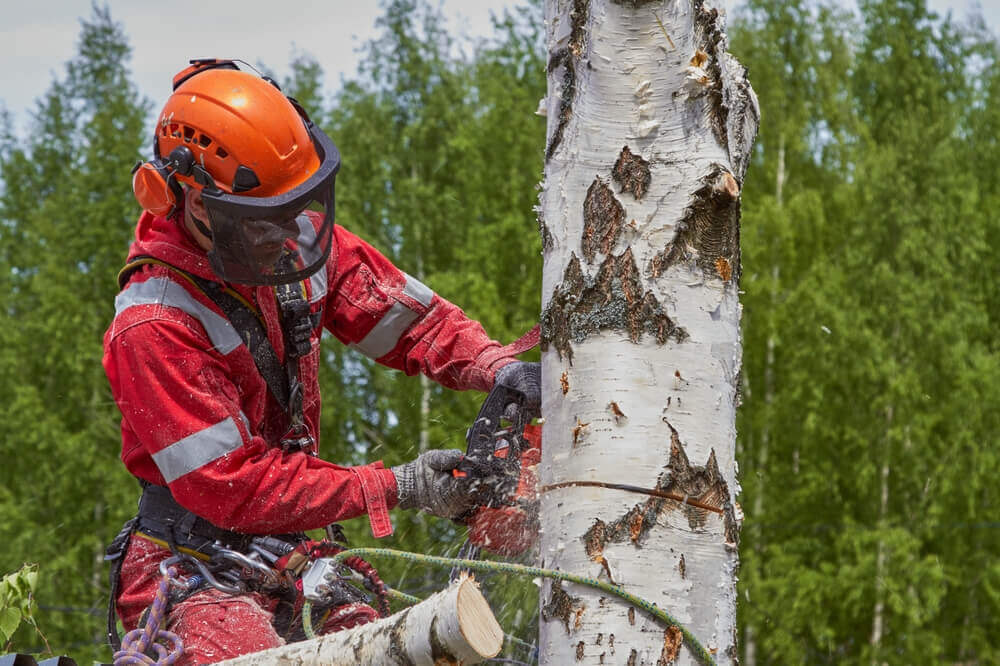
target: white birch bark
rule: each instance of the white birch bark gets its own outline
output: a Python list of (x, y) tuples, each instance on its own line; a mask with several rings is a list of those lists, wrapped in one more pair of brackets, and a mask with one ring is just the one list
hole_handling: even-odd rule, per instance
[(499, 653), (503, 642), (503, 632), (474, 580), (466, 577), (414, 606), (387, 618), (355, 628), (221, 662), (230, 666), (260, 666), (278, 664), (302, 666), (355, 666), (361, 664), (428, 666), (443, 664), (476, 664)]
[[(725, 664), (735, 660), (735, 598), (739, 513), (734, 423), (741, 358), (739, 330), (739, 193), (760, 113), (742, 67), (727, 54), (722, 15), (701, 0), (546, 0), (549, 77), (546, 167), (539, 211), (545, 249), (543, 288), (543, 445), (540, 555), (544, 566), (609, 579), (673, 613)], [(676, 633), (605, 594), (571, 585), (542, 585), (541, 664), (648, 664), (691, 663), (692, 654), (676, 645)], [(556, 485), (576, 482), (627, 484), (690, 496), (719, 512), (605, 487)]]

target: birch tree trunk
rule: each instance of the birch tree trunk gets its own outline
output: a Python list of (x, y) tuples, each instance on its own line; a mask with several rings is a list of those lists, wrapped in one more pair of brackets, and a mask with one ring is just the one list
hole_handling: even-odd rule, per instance
[[(739, 330), (739, 196), (760, 112), (743, 68), (726, 52), (723, 15), (701, 0), (546, 0), (548, 73), (546, 165), (539, 210), (545, 257), (543, 283), (543, 411), (546, 418), (541, 475), (541, 557), (545, 566), (608, 579), (670, 611), (723, 662), (735, 661), (735, 591), (740, 523), (734, 425), (741, 357)], [(692, 662), (676, 631), (600, 593), (575, 586), (542, 584), (541, 659), (542, 664), (664, 664)], [(705, 508), (600, 484), (626, 484), (692, 498)]]

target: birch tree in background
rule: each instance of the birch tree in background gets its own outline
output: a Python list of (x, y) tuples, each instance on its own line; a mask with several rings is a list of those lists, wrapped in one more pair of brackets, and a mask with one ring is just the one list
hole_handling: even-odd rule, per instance
[[(735, 661), (735, 591), (740, 523), (734, 425), (741, 357), (739, 326), (739, 196), (760, 113), (744, 69), (728, 54), (723, 13), (701, 0), (547, 0), (548, 94), (545, 103), (548, 127), (540, 216), (544, 250), (543, 297), (544, 457), (541, 465), (542, 565), (609, 580), (673, 613), (722, 663)], [(542, 586), (541, 664), (625, 664), (688, 663), (693, 660), (676, 627), (662, 627), (644, 614), (592, 590), (547, 582)], [(686, 504), (666, 497), (690, 498)]]

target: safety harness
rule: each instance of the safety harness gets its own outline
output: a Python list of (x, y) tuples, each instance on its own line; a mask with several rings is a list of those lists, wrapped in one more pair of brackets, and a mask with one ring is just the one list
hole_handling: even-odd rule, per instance
[[(311, 332), (319, 326), (322, 319), (322, 308), (312, 314), (301, 282), (280, 285), (275, 287), (285, 341), (286, 363), (282, 364), (268, 337), (260, 312), (235, 290), (218, 282), (201, 277), (154, 257), (141, 255), (132, 259), (118, 274), (119, 287), (123, 288), (133, 273), (145, 265), (158, 265), (170, 270), (193, 285), (220, 308), (233, 326), (252, 355), (255, 365), (272, 395), (289, 417), (289, 427), (280, 441), (284, 451), (303, 450), (315, 456), (315, 443), (305, 425), (303, 411), (303, 387), (298, 378), (298, 359), (307, 355), (311, 348)], [(278, 266), (294, 264), (295, 256), (294, 252), (286, 251), (279, 260)]]
[[(122, 564), (133, 532), (169, 549), (177, 556), (182, 556), (199, 570), (198, 585), (192, 585), (182, 594), (173, 594), (171, 601), (176, 604), (208, 583), (222, 590), (239, 580), (218, 581), (213, 576), (212, 567), (219, 573), (227, 562), (230, 576), (238, 555), (252, 552), (258, 563), (263, 559), (272, 566), (309, 539), (304, 533), (267, 536), (253, 536), (222, 529), (180, 506), (166, 487), (140, 481), (142, 491), (137, 515), (126, 523), (107, 549), (105, 559), (111, 562), (108, 616), (108, 641), (116, 651), (120, 647), (115, 618), (115, 604), (118, 594)], [(157, 265), (168, 269), (193, 285), (220, 308), (238, 333), (254, 359), (254, 363), (272, 395), (288, 416), (288, 427), (279, 444), (285, 452), (301, 451), (316, 456), (316, 444), (304, 421), (303, 388), (298, 376), (298, 360), (311, 351), (311, 333), (322, 321), (322, 309), (312, 314), (301, 282), (275, 286), (285, 344), (286, 363), (282, 364), (269, 339), (259, 311), (236, 291), (217, 282), (203, 278), (151, 256), (136, 256), (119, 272), (119, 288), (124, 288), (132, 274), (145, 265)], [(344, 538), (339, 526), (332, 525), (326, 529), (331, 543)], [(289, 264), (295, 261), (294, 252), (285, 252), (278, 262)], [(287, 590), (287, 584), (282, 592), (295, 594), (296, 589)], [(242, 591), (231, 586), (233, 594)]]

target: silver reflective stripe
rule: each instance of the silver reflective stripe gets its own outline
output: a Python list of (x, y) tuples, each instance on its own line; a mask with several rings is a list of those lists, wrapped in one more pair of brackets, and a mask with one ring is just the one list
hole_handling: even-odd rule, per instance
[(225, 420), (173, 443), (151, 456), (168, 484), (183, 476), (223, 457), (239, 448), (243, 442), (240, 432), (233, 418), (229, 417)]
[(433, 291), (421, 282), (409, 274), (405, 274), (407, 280), (404, 289), (404, 293), (426, 307), (429, 307), (433, 297)]
[[(304, 265), (308, 266), (322, 258), (322, 247), (313, 247), (316, 237), (315, 228), (307, 215), (303, 214), (295, 218), (300, 230), (299, 239), (299, 251), (302, 257)], [(327, 291), (327, 276), (326, 267), (322, 266), (317, 272), (310, 276), (311, 292), (309, 302), (314, 303), (325, 298)]]
[(379, 321), (363, 340), (353, 346), (372, 359), (377, 359), (388, 353), (395, 347), (401, 336), (406, 330), (417, 318), (418, 314), (397, 301), (391, 308)]
[(167, 278), (152, 278), (140, 283), (131, 282), (126, 289), (119, 293), (115, 300), (116, 316), (133, 306), (157, 304), (178, 308), (198, 320), (204, 328), (215, 349), (225, 356), (243, 343), (240, 336), (227, 319), (217, 314), (196, 299), (179, 284)]
[[(400, 302), (396, 302), (361, 342), (352, 346), (371, 358), (378, 359), (391, 351), (408, 328), (420, 315)], [(406, 295), (415, 300), (423, 306), (428, 307), (433, 299), (433, 291), (414, 277), (404, 273), (406, 281), (403, 291)]]

